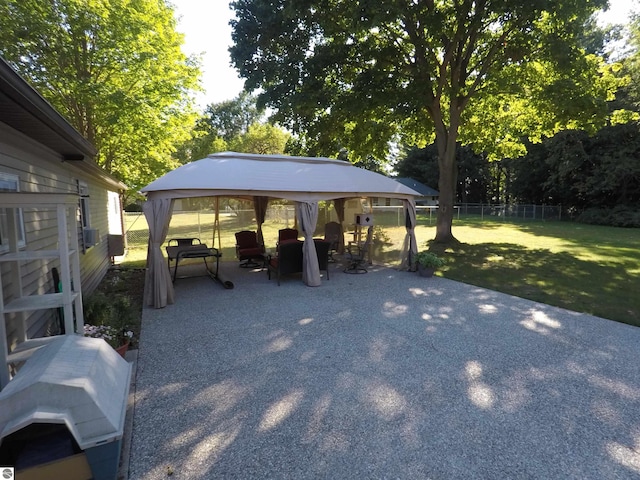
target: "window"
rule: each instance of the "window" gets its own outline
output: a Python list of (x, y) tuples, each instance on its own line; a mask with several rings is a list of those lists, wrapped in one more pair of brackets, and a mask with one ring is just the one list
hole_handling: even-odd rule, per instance
[[(0, 208), (0, 252), (5, 252), (9, 250), (9, 234), (8, 213), (8, 209), (4, 208)], [(15, 175), (3, 173), (0, 172), (0, 191), (5, 192), (19, 192), (19, 177)], [(16, 222), (18, 242), (18, 247), (24, 247), (26, 243), (25, 238), (24, 222), (22, 209), (18, 209), (17, 212)]]
[(91, 227), (90, 204), (89, 187), (84, 181), (77, 180), (77, 185), (79, 197), (79, 224), (81, 228), (81, 235), (80, 242), (83, 247), (83, 252), (86, 252), (90, 248), (100, 242), (98, 230)]
[(89, 196), (89, 192), (88, 185), (84, 182), (77, 180), (78, 193), (80, 197), (80, 217), (81, 225), (83, 229), (87, 229), (91, 227), (90, 219)]

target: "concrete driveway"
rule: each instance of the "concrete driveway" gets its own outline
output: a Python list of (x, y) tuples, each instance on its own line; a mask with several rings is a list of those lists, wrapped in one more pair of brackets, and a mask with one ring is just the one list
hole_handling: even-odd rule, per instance
[(228, 291), (204, 277), (176, 281), (176, 303), (161, 310), (145, 309), (139, 354), (129, 478), (133, 479), (640, 479), (640, 328), (544, 305), (441, 278), (424, 279), (415, 274), (378, 267), (363, 275), (346, 275), (335, 265), (329, 280), (314, 288), (304, 286), (298, 278), (284, 279), (280, 287), (263, 272), (242, 271), (234, 262), (222, 266), (223, 278), (233, 280), (235, 288)]

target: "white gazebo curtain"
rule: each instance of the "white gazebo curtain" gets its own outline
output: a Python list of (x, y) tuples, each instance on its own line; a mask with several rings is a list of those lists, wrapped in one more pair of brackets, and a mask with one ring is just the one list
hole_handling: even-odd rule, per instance
[(149, 240), (147, 258), (147, 266), (145, 286), (145, 303), (155, 308), (161, 308), (174, 303), (174, 290), (169, 269), (167, 267), (161, 248), (166, 239), (173, 208), (173, 199), (157, 199), (156, 200), (146, 201), (143, 205), (143, 211), (149, 227)]
[(318, 202), (313, 202), (309, 203), (305, 202), (296, 202), (296, 215), (298, 223), (304, 237), (303, 254), (303, 272), (302, 277), (305, 284), (309, 286), (321, 286), (321, 280), (317, 255), (313, 236), (316, 228), (318, 216)]
[[(170, 221), (173, 209), (173, 199), (161, 198), (146, 201), (142, 208), (149, 227), (149, 241), (147, 259), (147, 268), (145, 290), (145, 304), (158, 309), (174, 303), (174, 290), (171, 276), (161, 249), (166, 240)], [(321, 286), (321, 280), (313, 235), (316, 228), (318, 216), (318, 202), (296, 202), (296, 221), (303, 234), (305, 240), (303, 248), (304, 255), (303, 274), (303, 280), (307, 286)], [(407, 231), (401, 255), (402, 261), (401, 268), (411, 270), (415, 267), (415, 257), (417, 253), (417, 246), (415, 234), (416, 216), (415, 201), (403, 200)], [(266, 204), (269, 197), (255, 197), (256, 218), (260, 226), (265, 221), (262, 212), (266, 212)], [(344, 222), (344, 199), (337, 199), (334, 204), (340, 221)]]
[(415, 264), (415, 260), (417, 253), (417, 242), (415, 234), (416, 218), (416, 208), (414, 200), (403, 200), (405, 216), (406, 235), (401, 252), (401, 264), (400, 268), (410, 271), (414, 271), (416, 267)]

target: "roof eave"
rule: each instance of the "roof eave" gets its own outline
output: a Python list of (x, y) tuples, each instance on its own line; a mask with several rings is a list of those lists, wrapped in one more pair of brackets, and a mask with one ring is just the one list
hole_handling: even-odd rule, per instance
[[(5, 98), (0, 97), (3, 105), (3, 121), (13, 128), (24, 133), (60, 154), (62, 160), (83, 160), (87, 158), (93, 159), (97, 154), (95, 147), (87, 140), (48, 102), (19, 75), (4, 59), (0, 58), (0, 92)], [(29, 118), (19, 115), (21, 111), (29, 113)]]

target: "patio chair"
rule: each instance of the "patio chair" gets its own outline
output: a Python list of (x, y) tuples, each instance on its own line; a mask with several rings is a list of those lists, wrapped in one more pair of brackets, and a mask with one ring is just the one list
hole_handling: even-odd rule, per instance
[[(208, 273), (216, 278), (218, 270), (220, 254), (216, 248), (209, 248), (206, 244), (202, 243), (200, 239), (191, 237), (192, 238), (175, 238), (169, 239), (166, 248), (168, 266), (171, 271), (171, 261), (175, 262), (173, 270), (172, 281), (176, 281), (178, 266), (182, 260), (189, 259), (199, 258), (203, 260)], [(207, 257), (216, 259), (215, 273), (211, 270), (207, 261)]]
[(178, 253), (181, 250), (187, 249), (198, 248), (201, 246), (201, 248), (207, 248), (207, 246), (202, 244), (201, 240), (198, 238), (173, 238), (168, 240), (167, 245), (165, 249), (167, 253), (167, 259), (169, 268), (171, 268), (171, 261), (177, 261)]
[(340, 238), (342, 237), (343, 233), (341, 224), (337, 222), (329, 222), (325, 224), (324, 233), (324, 241), (328, 242), (330, 243), (329, 250), (329, 262), (335, 262), (333, 254), (339, 251), (340, 245)]
[(303, 268), (303, 242), (296, 241), (280, 244), (277, 256), (267, 258), (268, 275), (269, 281), (271, 278), (272, 271), (276, 275), (278, 287), (280, 284), (280, 276), (296, 273), (301, 273)]
[(291, 228), (286, 228), (278, 230), (278, 244), (285, 242), (292, 241), (298, 241), (298, 230)]
[(352, 242), (346, 247), (346, 251), (347, 265), (344, 270), (344, 273), (355, 274), (367, 273), (368, 271), (366, 267), (365, 267), (370, 244), (372, 239), (368, 238), (364, 243)]
[(327, 280), (329, 280), (329, 251), (332, 243), (322, 240), (324, 239), (314, 239), (317, 257), (320, 271), (326, 271)]
[[(257, 237), (257, 233), (253, 231), (245, 231), (235, 232), (236, 242), (236, 254), (240, 262), (239, 266), (242, 268), (252, 268), (263, 267), (265, 259), (264, 254), (264, 246), (258, 243)], [(261, 262), (255, 262), (258, 258)]]

